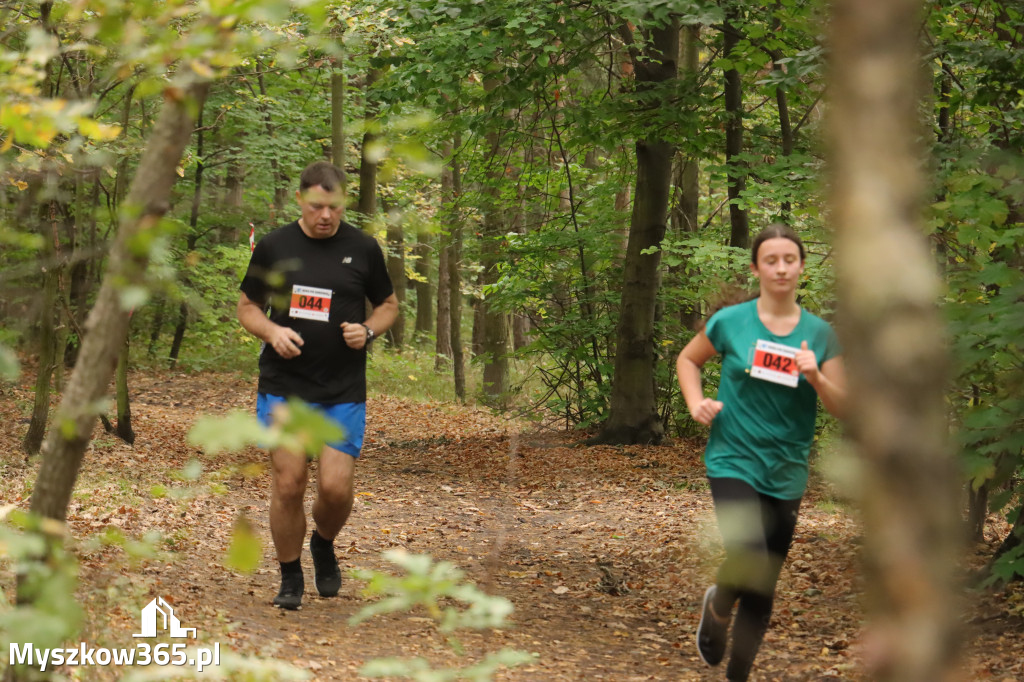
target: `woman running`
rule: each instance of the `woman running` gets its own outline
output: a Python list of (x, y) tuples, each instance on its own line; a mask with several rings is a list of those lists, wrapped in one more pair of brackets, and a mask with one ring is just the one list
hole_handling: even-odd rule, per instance
[[(677, 363), (678, 380), (692, 418), (712, 428), (705, 453), (707, 475), (726, 554), (715, 581), (705, 592), (697, 635), (698, 652), (704, 662), (715, 667), (724, 659), (734, 606), (736, 613), (726, 677), (730, 682), (746, 681), (771, 617), (776, 583), (793, 538), (799, 506), (807, 484), (809, 452), (814, 436), (818, 397), (830, 413), (840, 417), (845, 399), (845, 379), (837, 337), (828, 323), (798, 306), (796, 294), (805, 259), (803, 243), (790, 227), (776, 223), (763, 230), (753, 241), (750, 270), (759, 281), (759, 297), (718, 310), (680, 353)], [(717, 400), (703, 396), (701, 366), (716, 353), (723, 357)]]

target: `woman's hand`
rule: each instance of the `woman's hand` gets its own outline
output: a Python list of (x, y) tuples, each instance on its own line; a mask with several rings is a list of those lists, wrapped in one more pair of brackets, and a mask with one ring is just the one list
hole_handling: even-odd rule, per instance
[(705, 398), (690, 409), (691, 415), (693, 419), (706, 426), (710, 426), (712, 421), (722, 410), (724, 406), (722, 402), (709, 398)]
[(794, 359), (798, 369), (807, 379), (813, 385), (817, 385), (819, 377), (819, 369), (815, 353), (809, 349), (806, 341), (802, 341), (800, 350), (796, 352)]

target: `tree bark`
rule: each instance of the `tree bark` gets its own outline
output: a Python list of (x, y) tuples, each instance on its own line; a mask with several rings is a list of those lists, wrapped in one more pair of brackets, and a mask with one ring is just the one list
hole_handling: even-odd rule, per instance
[[(794, 143), (794, 134), (790, 118), (787, 90), (782, 86), (776, 85), (776, 100), (779, 119), (779, 126), (781, 145), (781, 153), (784, 158), (792, 155)], [(781, 61), (785, 56), (781, 49), (776, 48), (770, 51), (773, 71), (781, 72), (783, 68)], [(781, 203), (780, 210), (783, 221), (788, 221), (791, 211), (791, 203), (787, 199)], [(772, 27), (774, 32), (778, 32), (781, 27), (781, 20), (777, 13), (773, 16)], [(780, 3), (776, 2), (775, 7), (778, 12), (780, 8)]]
[(434, 326), (433, 301), (433, 288), (430, 277), (431, 272), (430, 263), (432, 254), (434, 250), (431, 245), (431, 235), (427, 230), (422, 230), (417, 233), (417, 242), (414, 248), (418, 258), (416, 262), (415, 269), (419, 278), (415, 283), (415, 287), (417, 298), (417, 309), (415, 335), (419, 339), (427, 338), (433, 330)]
[[(56, 320), (55, 315), (58, 292), (59, 270), (56, 260), (55, 238), (53, 222), (47, 221), (43, 223), (43, 245), (42, 256), (44, 264), (42, 276), (43, 298), (39, 309), (38, 320), (37, 346), (39, 350), (33, 410), (27, 432), (23, 441), (23, 449), (28, 456), (38, 454), (45, 435), (49, 412), (52, 376), (58, 362), (57, 357), (55, 324)], [(50, 210), (54, 210), (51, 203)]]
[(117, 422), (115, 433), (128, 444), (133, 444), (135, 439), (135, 433), (132, 427), (129, 389), (128, 384), (128, 375), (130, 352), (130, 340), (127, 334), (118, 359), (115, 378), (116, 396)]
[(867, 646), (873, 663), (869, 678), (882, 681), (925, 682), (946, 679), (956, 647), (955, 569), (964, 534), (956, 469), (946, 438), (948, 429), (944, 399), (949, 364), (943, 323), (937, 305), (941, 289), (923, 232), (921, 213), (923, 187), (921, 154), (917, 144), (926, 137), (918, 127), (921, 58), (918, 49), (921, 0), (837, 0), (833, 4), (829, 125), (833, 219), (838, 230), (837, 257), (843, 342), (849, 380), (849, 426), (864, 466), (861, 482), (865, 536), (864, 559), (872, 624)]
[[(448, 269), (449, 305), (451, 352), (456, 397), (464, 403), (466, 399), (466, 387), (465, 366), (461, 330), (463, 299), (462, 295), (460, 270), (463, 242), (463, 229), (460, 214), (456, 206), (453, 206), (450, 229), (451, 235), (449, 246)], [(462, 194), (462, 179), (460, 163), (457, 156), (452, 155), (450, 163), (452, 178), (452, 198), (453, 204)], [(461, 136), (456, 134), (453, 147), (457, 150), (462, 148)]]
[[(486, 183), (482, 193), (485, 197), (483, 209), (481, 249), (482, 289), (484, 298), (480, 303), (481, 343), (481, 354), (483, 358), (483, 375), (482, 392), (485, 402), (494, 407), (503, 408), (508, 405), (509, 393), (509, 375), (508, 352), (509, 326), (508, 313), (493, 306), (486, 293), (486, 288), (497, 283), (499, 276), (498, 265), (504, 259), (500, 242), (506, 231), (506, 219), (505, 210), (501, 202), (501, 185), (505, 172), (502, 150), (502, 136), (495, 122), (486, 134), (489, 164)], [(499, 83), (493, 78), (485, 78), (484, 91), (493, 91)]]
[[(190, 211), (189, 230), (186, 246), (186, 259), (195, 250), (198, 239), (198, 219), (202, 196), (205, 165), (203, 161), (204, 156), (203, 107), (198, 110), (196, 154), (197, 163), (194, 175), (193, 193)], [(182, 300), (179, 309), (179, 314), (169, 355), (169, 369), (175, 369), (178, 360), (186, 331), (189, 318), (190, 308), (186, 300)], [(190, 278), (186, 274), (183, 280), (183, 284), (186, 288), (191, 286)]]
[(386, 237), (388, 247), (386, 259), (387, 269), (394, 288), (394, 292), (399, 302), (399, 312), (393, 324), (387, 332), (386, 338), (391, 345), (399, 350), (403, 347), (405, 340), (405, 319), (404, 312), (408, 284), (405, 272), (405, 249), (403, 228), (401, 222), (397, 220), (388, 220), (387, 224)]
[[(673, 228), (677, 234), (696, 233), (699, 228), (699, 200), (700, 196), (699, 177), (699, 161), (696, 153), (688, 152), (681, 161), (681, 165), (676, 183), (678, 199), (673, 211)], [(701, 27), (697, 25), (689, 25), (683, 31), (681, 46), (681, 73), (680, 78), (685, 80), (686, 87), (698, 92), (699, 84), (699, 44)], [(699, 303), (682, 306), (679, 314), (680, 324), (687, 329), (694, 329), (699, 322), (701, 313)], [(680, 265), (678, 275), (683, 276), (683, 269)]]
[(172, 370), (176, 368), (188, 323), (189, 307), (187, 303), (183, 301), (179, 304), (178, 317), (168, 356), (168, 368)]
[(452, 357), (451, 332), (451, 304), (449, 270), (449, 258), (456, 212), (455, 207), (456, 199), (453, 188), (453, 172), (451, 168), (453, 161), (453, 145), (445, 144), (442, 153), (445, 162), (441, 176), (441, 223), (447, 223), (447, 230), (441, 235), (438, 257), (437, 309), (435, 339), (435, 372), (446, 368)]
[[(724, 90), (726, 126), (726, 161), (731, 232), (730, 233), (730, 246), (746, 249), (750, 245), (748, 213), (738, 204), (746, 187), (746, 167), (738, 158), (742, 154), (743, 144), (743, 97), (742, 80), (737, 68), (726, 69), (724, 76)], [(725, 59), (730, 59), (741, 38), (741, 33), (738, 26), (742, 19), (738, 8), (731, 6), (726, 13), (723, 38)]]
[(346, 81), (340, 59), (335, 66), (336, 70), (331, 76), (332, 137), (332, 163), (342, 172), (342, 185), (343, 191), (347, 192), (347, 180), (345, 167), (346, 157), (346, 150), (344, 120), (344, 113), (346, 86)]
[[(661, 243), (666, 231), (672, 177), (671, 168), (675, 151), (671, 143), (661, 139), (652, 138), (636, 141), (637, 170), (633, 208), (630, 224), (616, 338), (616, 350), (608, 419), (592, 442), (625, 444), (640, 443), (660, 443), (665, 429), (657, 413), (654, 374), (654, 325), (657, 293), (660, 283)], [(677, 78), (680, 41), (678, 23), (673, 23), (651, 30), (650, 52), (642, 59), (633, 57), (638, 90)]]
[(364, 96), (365, 102), (364, 120), (366, 127), (362, 140), (361, 156), (359, 174), (359, 195), (357, 211), (367, 218), (376, 214), (377, 210), (377, 174), (378, 166), (376, 152), (374, 148), (378, 135), (373, 132), (376, 115), (376, 110), (371, 101), (371, 87), (380, 77), (380, 71), (372, 67), (367, 71)]
[(42, 460), (31, 498), (31, 513), (63, 522), (85, 451), (97, 418), (97, 404), (106, 392), (121, 348), (127, 335), (129, 313), (121, 303), (120, 291), (126, 286), (145, 285), (149, 253), (131, 247), (137, 236), (155, 227), (168, 209), (171, 189), (177, 177), (175, 168), (192, 134), (195, 108), (206, 96), (208, 84), (194, 84), (185, 91), (172, 91), (167, 94), (161, 115), (154, 127), (127, 197), (120, 212), (119, 229), (111, 250), (108, 266), (94, 306), (85, 325), (86, 331), (79, 357), (42, 449)]

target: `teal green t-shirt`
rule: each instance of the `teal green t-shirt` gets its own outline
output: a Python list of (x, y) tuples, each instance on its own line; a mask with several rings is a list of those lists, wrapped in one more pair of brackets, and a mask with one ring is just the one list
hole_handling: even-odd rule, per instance
[[(717, 399), (723, 403), (723, 409), (713, 420), (705, 457), (708, 477), (737, 478), (746, 482), (760, 493), (781, 499), (799, 499), (807, 485), (809, 451), (813, 441), (817, 408), (817, 393), (802, 375), (794, 376), (795, 366), (787, 355), (799, 349), (803, 340), (815, 353), (819, 366), (841, 353), (835, 333), (827, 322), (803, 309), (798, 324), (789, 335), (775, 335), (764, 326), (757, 313), (757, 299), (724, 308), (713, 315), (704, 329), (714, 348), (722, 357), (721, 377)], [(777, 380), (795, 382), (795, 387), (756, 377), (760, 374)]]

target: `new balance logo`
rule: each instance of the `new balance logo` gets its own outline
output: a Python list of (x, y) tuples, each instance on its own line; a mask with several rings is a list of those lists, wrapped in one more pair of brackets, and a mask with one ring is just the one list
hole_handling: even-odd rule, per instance
[(344, 257), (342, 261), (342, 264), (350, 264), (352, 261), (352, 257)]
[(166, 630), (171, 638), (187, 638), (191, 632), (192, 638), (196, 638), (197, 628), (183, 628), (178, 618), (174, 615), (172, 607), (161, 597), (157, 597), (141, 610), (141, 618), (142, 632), (132, 636), (138, 638), (156, 637), (158, 630)]

